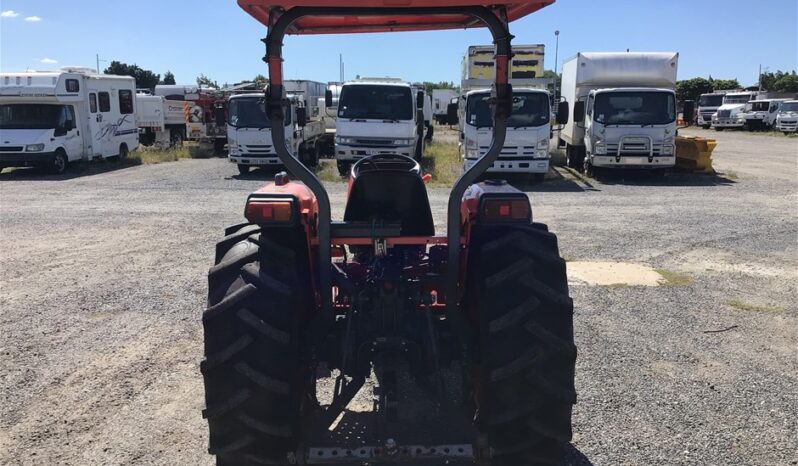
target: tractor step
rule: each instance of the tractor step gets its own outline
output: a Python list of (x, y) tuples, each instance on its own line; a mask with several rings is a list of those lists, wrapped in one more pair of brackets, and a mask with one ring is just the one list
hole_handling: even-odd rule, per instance
[(353, 448), (317, 448), (311, 447), (307, 451), (304, 464), (350, 464), (360, 462), (399, 463), (416, 463), (447, 460), (464, 461), (475, 461), (473, 448), (471, 444), (451, 444), (427, 446), (423, 445), (409, 445), (403, 446), (396, 443), (393, 439), (389, 439), (383, 446), (364, 446)]

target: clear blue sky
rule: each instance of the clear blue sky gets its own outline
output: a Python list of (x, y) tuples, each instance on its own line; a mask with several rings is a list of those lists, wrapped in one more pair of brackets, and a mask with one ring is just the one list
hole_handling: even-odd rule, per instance
[[(244, 80), (267, 71), (261, 60), (265, 48), (259, 40), (266, 30), (236, 6), (235, 0), (192, 1), (180, 0), (141, 0), (131, 3), (95, 0), (65, 2), (49, 0), (0, 0), (0, 70), (5, 72), (29, 69), (49, 69), (69, 65), (95, 66), (95, 52), (103, 59), (133, 63), (161, 74), (170, 69), (180, 83), (191, 83), (201, 72), (222, 84)], [(516, 44), (542, 43), (546, 45), (546, 69), (554, 68), (555, 43), (553, 30), (560, 29), (559, 62), (579, 51), (680, 51), (679, 79), (711, 75), (717, 78), (737, 78), (744, 86), (756, 83), (759, 64), (772, 71), (796, 69), (798, 9), (795, 0), (608, 0), (559, 0), (554, 4), (511, 25)], [(482, 30), (357, 35), (288, 37), (284, 48), (286, 77), (325, 81), (338, 80), (338, 54), (343, 52), (347, 79), (356, 76), (395, 76), (414, 81), (459, 81), (460, 61), (467, 45), (489, 43), (489, 34)]]

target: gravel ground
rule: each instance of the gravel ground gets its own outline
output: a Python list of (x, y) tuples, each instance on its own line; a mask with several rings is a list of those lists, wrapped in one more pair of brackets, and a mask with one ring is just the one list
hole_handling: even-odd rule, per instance
[[(798, 464), (798, 381), (796, 288), (798, 281), (798, 144), (797, 138), (693, 130), (684, 132), (718, 138), (715, 163), (723, 176), (674, 175), (661, 181), (632, 175), (595, 181), (576, 178), (566, 170), (553, 171), (545, 184), (516, 183), (530, 193), (536, 220), (545, 222), (559, 235), (562, 254), (570, 261), (617, 261), (642, 264), (687, 276), (693, 282), (680, 286), (591, 286), (573, 282), (578, 359), (574, 446), (569, 465), (775, 465)], [(0, 236), (5, 244), (0, 258), (0, 464), (22, 465), (213, 464), (206, 452), (207, 428), (201, 417), (203, 393), (198, 367), (202, 351), (200, 313), (205, 301), (205, 273), (212, 260), (213, 246), (225, 226), (241, 220), (245, 195), (267, 180), (267, 175), (232, 176), (236, 168), (220, 158), (108, 170), (104, 167), (58, 178), (26, 170), (0, 174)], [(438, 228), (443, 231), (447, 190), (430, 190)], [(345, 184), (329, 184), (336, 218), (342, 215)], [(734, 327), (723, 333), (704, 333)]]

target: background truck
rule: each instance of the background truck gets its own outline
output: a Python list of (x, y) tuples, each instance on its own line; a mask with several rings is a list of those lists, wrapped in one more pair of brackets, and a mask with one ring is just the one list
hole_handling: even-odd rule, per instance
[(743, 92), (729, 92), (724, 95), (722, 104), (712, 116), (712, 128), (719, 131), (726, 129), (742, 129), (745, 125), (745, 120), (744, 116), (747, 107), (747, 103), (757, 98), (758, 91), (745, 91)]
[[(544, 89), (552, 81), (536, 77), (543, 69), (544, 45), (518, 45), (513, 48), (514, 55), (510, 65), (510, 82), (513, 87), (513, 97), (512, 114), (508, 120), (505, 144), (498, 158), (486, 172), (493, 173), (508, 173), (529, 174), (542, 181), (549, 168), (549, 141), (551, 134), (551, 95)], [(461, 87), (463, 105), (459, 120), (461, 135), (460, 152), (466, 170), (486, 154), (491, 142), (493, 119), (489, 100), (491, 96), (491, 87), (495, 74), (493, 64), (494, 46), (470, 46), (463, 61)]]
[(795, 133), (798, 129), (798, 100), (788, 100), (781, 105), (776, 118), (775, 130), (783, 132), (784, 134)]
[(72, 161), (114, 157), (124, 158), (139, 146), (135, 110), (135, 81), (132, 77), (100, 75), (87, 68), (63, 68), (53, 72), (0, 73), (0, 155), (0, 168), (16, 166), (48, 166), (54, 173), (62, 173)]
[(698, 109), (697, 124), (705, 129), (710, 129), (712, 122), (712, 116), (723, 103), (723, 98), (727, 91), (716, 91), (712, 93), (701, 94), (698, 101)]
[(771, 129), (775, 127), (777, 114), (783, 102), (785, 102), (790, 99), (763, 99), (748, 102), (747, 110), (742, 116), (745, 121), (745, 128), (750, 131), (757, 130)]
[(226, 121), (227, 92), (212, 88), (201, 87), (194, 85), (181, 85), (157, 85), (154, 90), (154, 95), (164, 97), (164, 109), (165, 131), (169, 134), (170, 145), (179, 145), (184, 140), (191, 140), (213, 144), (216, 151), (221, 151), (227, 142)]
[[(341, 89), (337, 112), (335, 144), (335, 156), (339, 172), (343, 176), (347, 176), (352, 163), (366, 156), (382, 154), (397, 154), (419, 159), (423, 156), (424, 119), (423, 114), (423, 94), (415, 92), (411, 84), (395, 78), (364, 78), (344, 83)], [(327, 107), (332, 106), (332, 101), (327, 101)]]
[(454, 124), (449, 122), (448, 106), (452, 100), (458, 97), (458, 92), (453, 89), (434, 89), (431, 94), (432, 98), (432, 111), (434, 120), (439, 124)]
[[(274, 146), (269, 119), (265, 110), (264, 93), (248, 93), (230, 96), (228, 104), (228, 120), (227, 124), (228, 156), (229, 161), (236, 164), (240, 174), (248, 173), (251, 167), (266, 166), (282, 167)], [(307, 97), (302, 94), (286, 94), (291, 103), (290, 112), (287, 112), (283, 127), (286, 141), (293, 156), (298, 158), (305, 166), (314, 167), (317, 163), (322, 149), (323, 123), (318, 115), (310, 120), (305, 105)], [(316, 104), (319, 98), (311, 98)]]
[(592, 173), (594, 167), (651, 169), (655, 174), (661, 174), (675, 165), (676, 103), (674, 90), (677, 76), (678, 52), (643, 52), (593, 53), (577, 53), (579, 54), (564, 63), (562, 75), (562, 94), (572, 110), (572, 119), (563, 126), (560, 137), (565, 141), (568, 166)]

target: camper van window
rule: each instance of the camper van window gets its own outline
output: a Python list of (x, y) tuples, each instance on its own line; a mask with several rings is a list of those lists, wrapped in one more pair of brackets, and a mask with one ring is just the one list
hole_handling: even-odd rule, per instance
[(54, 104), (2, 104), (0, 107), (0, 129), (51, 129), (55, 128), (61, 123), (67, 119), (63, 109), (66, 106)]
[(90, 113), (96, 113), (97, 111), (97, 98), (96, 93), (90, 93), (89, 95), (89, 99)]
[(133, 98), (132, 91), (128, 90), (119, 90), (119, 105), (121, 114), (133, 114)]
[(65, 82), (66, 91), (72, 93), (80, 92), (79, 91), (79, 81), (76, 79), (66, 79)]
[(110, 94), (107, 92), (99, 92), (99, 108), (100, 112), (110, 112)]

